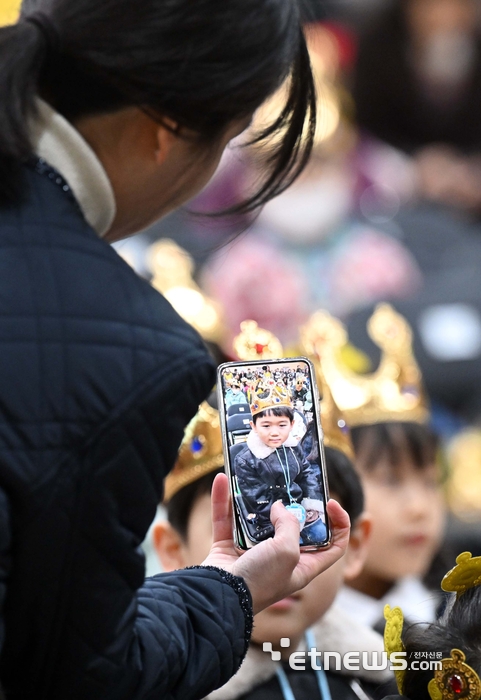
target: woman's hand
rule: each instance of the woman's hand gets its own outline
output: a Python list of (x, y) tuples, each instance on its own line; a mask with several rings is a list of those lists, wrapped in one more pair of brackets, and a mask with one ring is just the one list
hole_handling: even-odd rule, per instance
[(271, 520), (275, 529), (275, 536), (258, 544), (251, 549), (241, 554), (235, 549), (232, 534), (232, 511), (227, 476), (222, 474), (216, 477), (212, 490), (213, 544), (209, 555), (202, 565), (222, 568), (244, 579), (250, 590), (253, 600), (254, 614), (304, 587), (313, 579), (328, 568), (344, 555), (349, 540), (350, 526), (349, 516), (336, 501), (328, 501), (327, 508), (331, 529), (331, 547), (315, 552), (300, 553), (299, 544), (299, 524), (296, 518), (286, 510), (281, 502), (274, 503), (271, 509)]

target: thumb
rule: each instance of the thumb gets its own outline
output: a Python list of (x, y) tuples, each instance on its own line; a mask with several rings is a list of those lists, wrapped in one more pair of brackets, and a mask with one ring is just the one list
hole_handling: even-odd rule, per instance
[(224, 474), (220, 474), (215, 477), (212, 488), (211, 497), (211, 507), (213, 534), (213, 543), (232, 540), (232, 513), (228, 477)]
[(295, 516), (287, 510), (282, 501), (276, 501), (271, 508), (271, 521), (275, 529), (275, 541), (289, 550), (293, 549), (299, 557), (300, 552), (299, 548), (300, 528), (299, 522)]

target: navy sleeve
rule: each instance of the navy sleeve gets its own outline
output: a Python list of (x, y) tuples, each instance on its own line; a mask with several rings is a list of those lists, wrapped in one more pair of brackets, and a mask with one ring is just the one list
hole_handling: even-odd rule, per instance
[(200, 567), (159, 575), (147, 580), (139, 593), (139, 603), (136, 627), (137, 639), (132, 652), (132, 659), (139, 672), (140, 682), (130, 699), (169, 697), (185, 700), (204, 697), (214, 689), (223, 686), (237, 670), (246, 652), (252, 626), (252, 601), (243, 580), (233, 576), (228, 583), (219, 570)]

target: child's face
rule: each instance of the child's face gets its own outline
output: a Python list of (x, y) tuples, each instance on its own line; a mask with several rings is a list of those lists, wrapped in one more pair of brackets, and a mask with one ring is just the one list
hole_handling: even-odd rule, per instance
[(369, 550), (363, 573), (388, 582), (393, 582), (404, 576), (423, 576), (428, 569), (433, 557), (441, 542), (444, 527), (445, 507), (438, 466), (434, 464), (419, 469), (405, 456), (396, 468), (386, 460), (382, 460), (370, 471), (363, 470), (362, 478), (365, 495), (365, 507), (372, 517), (372, 533)]
[(291, 422), (287, 416), (281, 416), (267, 415), (259, 418), (255, 424), (251, 422), (252, 429), (256, 432), (263, 443), (268, 446), (274, 449), (281, 446), (286, 441), (293, 426), (293, 422)]

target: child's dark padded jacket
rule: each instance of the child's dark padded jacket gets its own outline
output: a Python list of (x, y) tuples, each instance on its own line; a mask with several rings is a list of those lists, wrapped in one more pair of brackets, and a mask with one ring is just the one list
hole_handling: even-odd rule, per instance
[(138, 700), (200, 697), (229, 679), (239, 665), (245, 650), (245, 619), (236, 592), (214, 571), (197, 569), (154, 577), (144, 584), (144, 560), (140, 547), (162, 494), (163, 479), (173, 464), (183, 430), (214, 383), (214, 369), (200, 338), (146, 282), (142, 281), (86, 223), (74, 200), (58, 186), (32, 169), (26, 168), (23, 203), (0, 211), (0, 680), (8, 697), (41, 700)]

